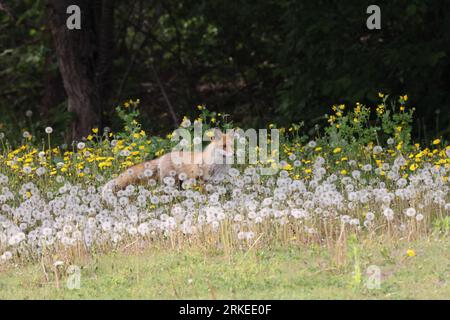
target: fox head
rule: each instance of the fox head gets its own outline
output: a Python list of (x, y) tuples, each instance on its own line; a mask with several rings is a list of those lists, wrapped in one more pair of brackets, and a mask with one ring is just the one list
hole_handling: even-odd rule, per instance
[(211, 143), (208, 147), (213, 149), (214, 154), (213, 161), (216, 164), (222, 164), (229, 163), (230, 159), (232, 159), (234, 154), (234, 142), (235, 132), (233, 129), (229, 130), (224, 134), (220, 129), (216, 128), (214, 131), (214, 135), (211, 138)]

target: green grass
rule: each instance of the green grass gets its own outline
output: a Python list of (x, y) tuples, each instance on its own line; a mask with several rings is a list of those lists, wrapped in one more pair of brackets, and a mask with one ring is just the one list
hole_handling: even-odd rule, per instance
[[(39, 264), (10, 268), (0, 273), (0, 299), (268, 299), (450, 299), (450, 243), (447, 239), (432, 239), (411, 244), (401, 243), (387, 246), (381, 243), (367, 245), (359, 244), (359, 261), (362, 275), (360, 283), (354, 275), (355, 265), (352, 255), (353, 250), (349, 248), (346, 263), (337, 268), (334, 257), (324, 248), (316, 248), (304, 249), (296, 247), (236, 252), (229, 257), (217, 252), (204, 252), (197, 249), (184, 249), (180, 251), (147, 248), (144, 252), (131, 254), (119, 253), (90, 258), (87, 262), (81, 265), (81, 288), (77, 290), (68, 290), (65, 285), (65, 279), (61, 279), (61, 289), (57, 289), (53, 275), (47, 280)], [(369, 290), (365, 287), (366, 269), (370, 265), (377, 265), (382, 271), (381, 288)], [(416, 253), (415, 257), (406, 257), (406, 249), (413, 249)]]

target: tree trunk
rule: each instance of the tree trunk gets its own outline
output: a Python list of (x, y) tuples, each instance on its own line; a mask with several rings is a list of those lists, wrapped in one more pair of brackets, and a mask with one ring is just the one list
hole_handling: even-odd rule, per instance
[[(44, 122), (50, 125), (53, 123), (49, 120), (54, 120), (54, 115), (58, 110), (55, 108), (67, 100), (67, 95), (64, 86), (63, 80), (58, 66), (58, 62), (56, 52), (54, 46), (51, 46), (51, 50), (48, 50), (45, 54), (45, 62), (43, 72), (43, 92), (40, 103), (38, 107), (40, 117), (46, 121)], [(49, 18), (46, 14), (45, 21), (46, 30), (50, 31), (51, 29)]]
[(54, 52), (47, 52), (45, 59), (43, 83), (44, 89), (42, 97), (39, 106), (38, 105), (40, 116), (48, 122), (49, 118), (51, 115), (51, 110), (66, 100), (66, 95), (64, 87), (63, 82), (59, 69), (54, 68), (56, 59)]
[[(102, 88), (105, 82), (105, 76), (110, 68), (111, 54), (105, 55), (105, 49), (101, 49), (100, 45), (112, 50), (112, 39), (108, 38), (105, 42), (105, 32), (110, 32), (104, 25), (102, 16), (112, 18), (113, 8), (110, 1), (68, 0), (48, 0), (49, 19), (58, 59), (59, 67), (68, 99), (68, 110), (76, 115), (72, 123), (70, 140), (79, 140), (88, 135), (93, 127), (101, 127), (101, 119), (102, 101), (107, 99)], [(66, 12), (68, 5), (78, 5), (81, 10), (81, 30), (69, 30), (66, 25), (66, 21), (69, 16)], [(104, 7), (108, 14), (103, 14)], [(113, 25), (108, 26), (111, 30)], [(101, 8), (97, 9), (99, 3)], [(107, 45), (101, 44), (106, 42)]]

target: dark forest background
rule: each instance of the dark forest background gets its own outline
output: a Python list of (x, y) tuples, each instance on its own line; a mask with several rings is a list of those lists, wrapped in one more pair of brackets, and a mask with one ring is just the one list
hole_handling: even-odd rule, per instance
[[(20, 138), (21, 130), (50, 125), (66, 140), (79, 139), (95, 126), (119, 128), (120, 124), (114, 115), (114, 107), (126, 100), (140, 98), (143, 127), (151, 133), (167, 133), (177, 125), (184, 115), (193, 115), (197, 104), (206, 104), (209, 109), (228, 114), (239, 125), (258, 127), (273, 123), (287, 125), (292, 122), (305, 121), (306, 129), (325, 123), (324, 116), (332, 104), (361, 102), (372, 106), (379, 101), (377, 93), (408, 94), (408, 104), (416, 108), (415, 136), (418, 140), (450, 135), (450, 1), (403, 0), (399, 1), (375, 1), (381, 8), (381, 30), (368, 30), (366, 26), (367, 8), (372, 2), (357, 0), (262, 0), (258, 1), (224, 0), (144, 0), (131, 1), (109, 0), (0, 0), (0, 131), (12, 138)], [(82, 8), (82, 31), (70, 31), (65, 28), (66, 8), (73, 3)]]

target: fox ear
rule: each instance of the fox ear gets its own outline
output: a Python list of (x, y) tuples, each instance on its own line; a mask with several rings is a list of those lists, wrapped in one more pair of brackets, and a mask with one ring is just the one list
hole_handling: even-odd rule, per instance
[(221, 138), (222, 136), (222, 132), (219, 128), (215, 128), (214, 131), (214, 140), (217, 140)]

